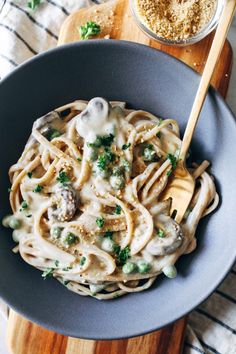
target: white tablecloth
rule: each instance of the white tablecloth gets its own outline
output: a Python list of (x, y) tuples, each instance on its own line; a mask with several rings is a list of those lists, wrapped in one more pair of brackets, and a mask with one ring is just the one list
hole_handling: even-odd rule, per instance
[[(59, 29), (66, 16), (73, 11), (82, 7), (89, 6), (94, 3), (89, 0), (45, 0), (34, 12), (27, 9), (27, 0), (10, 1), (0, 0), (0, 76), (1, 78), (25, 60), (40, 52), (52, 47), (56, 46)], [(231, 271), (223, 283), (214, 293), (211, 297), (189, 315), (189, 323), (186, 336), (184, 351), (189, 354), (202, 353), (231, 354), (236, 354), (236, 265)], [(236, 62), (234, 62), (233, 75), (228, 97), (228, 101), (236, 114)], [(6, 320), (3, 316), (0, 320), (0, 354), (6, 354), (7, 350), (5, 346), (5, 336)], [(236, 52), (236, 22), (235, 20), (230, 33), (231, 42)], [(4, 303), (0, 305), (5, 309)], [(92, 0), (97, 3), (98, 1)]]

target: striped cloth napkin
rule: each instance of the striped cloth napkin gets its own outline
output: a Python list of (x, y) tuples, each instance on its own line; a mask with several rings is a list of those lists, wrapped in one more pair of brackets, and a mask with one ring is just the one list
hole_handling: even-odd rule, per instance
[[(27, 0), (0, 0), (0, 77), (3, 77), (21, 63), (36, 54), (56, 46), (60, 27), (67, 16), (73, 11), (82, 7), (86, 7), (99, 2), (96, 0), (44, 0), (34, 12), (27, 8)], [(215, 291), (211, 297), (189, 315), (189, 322), (187, 327), (184, 351), (185, 354), (207, 353), (226, 354), (236, 354), (236, 264), (219, 288)], [(1, 304), (5, 314), (7, 314), (6, 305)]]

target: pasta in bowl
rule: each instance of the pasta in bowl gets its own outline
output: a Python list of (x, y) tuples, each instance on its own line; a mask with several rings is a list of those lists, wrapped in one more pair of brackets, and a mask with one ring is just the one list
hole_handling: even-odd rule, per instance
[(51, 276), (56, 278), (70, 290), (82, 295), (89, 295), (99, 299), (112, 299), (128, 293), (143, 291), (151, 286), (159, 274), (163, 273), (170, 278), (176, 277), (175, 263), (182, 254), (193, 252), (196, 246), (195, 232), (200, 219), (214, 210), (217, 206), (219, 200), (213, 178), (205, 171), (209, 164), (206, 160), (200, 165), (190, 164), (188, 168), (196, 180), (196, 187), (192, 200), (181, 224), (177, 224), (170, 212), (171, 200), (163, 200), (162, 195), (176, 165), (181, 142), (178, 124), (174, 119), (161, 119), (145, 111), (126, 110), (124, 102), (109, 102), (103, 98), (97, 97), (89, 101), (78, 100), (59, 108), (36, 120), (33, 126), (32, 133), (18, 162), (9, 169), (11, 183), (10, 200), (13, 215), (6, 216), (3, 220), (4, 226), (13, 228), (13, 238), (18, 244), (14, 249), (26, 262), (42, 271), (44, 279)]

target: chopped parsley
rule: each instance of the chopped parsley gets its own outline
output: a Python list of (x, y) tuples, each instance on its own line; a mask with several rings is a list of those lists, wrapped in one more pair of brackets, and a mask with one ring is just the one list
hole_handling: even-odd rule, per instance
[(99, 228), (102, 228), (104, 226), (105, 220), (103, 217), (100, 217), (96, 219), (96, 223)]
[(53, 276), (53, 274), (54, 268), (46, 268), (42, 274), (42, 276), (44, 279), (45, 280)]
[(64, 271), (68, 271), (72, 269), (72, 267), (70, 266), (67, 267), (62, 269)]
[(120, 253), (120, 249), (121, 249), (119, 245), (115, 244), (114, 244), (113, 248), (113, 252), (118, 256)]
[(58, 137), (62, 135), (62, 134), (59, 130), (52, 128), (50, 128), (46, 135), (46, 136), (49, 141), (53, 140), (53, 139)]
[(122, 150), (127, 150), (131, 145), (131, 143), (127, 144), (125, 144), (122, 146)]
[(59, 265), (59, 261), (57, 260), (55, 260), (55, 266), (58, 267)]
[(152, 162), (156, 160), (157, 158), (157, 157), (156, 153), (152, 144), (146, 144), (148, 145), (144, 145), (144, 148), (142, 154), (144, 162), (145, 161)]
[(87, 146), (93, 148), (98, 148), (102, 146), (108, 147), (111, 146), (112, 143), (114, 139), (114, 135), (112, 134), (108, 134), (110, 135), (106, 135), (102, 136), (98, 135), (93, 143), (87, 143)]
[(65, 286), (69, 284), (70, 282), (70, 280), (66, 280), (64, 281), (63, 282), (63, 283)]
[(109, 238), (111, 239), (113, 235), (113, 232), (112, 232), (108, 230), (104, 233), (104, 237)]
[(159, 118), (158, 125), (159, 126), (162, 124), (163, 120), (162, 118)]
[(29, 178), (32, 178), (32, 174), (33, 176), (32, 172), (28, 172), (27, 175)]
[(78, 162), (81, 162), (82, 160), (79, 156), (77, 159)]
[(27, 218), (32, 217), (32, 214), (28, 214), (30, 215), (26, 215)]
[(39, 193), (40, 192), (41, 192), (44, 187), (43, 186), (37, 185), (33, 190), (33, 192)]
[(169, 176), (170, 176), (175, 169), (177, 165), (177, 157), (174, 155), (169, 153), (167, 156), (167, 159), (169, 159), (171, 163), (171, 167), (172, 166), (170, 170), (166, 173), (168, 177)]
[(105, 154), (100, 155), (98, 158), (98, 160), (97, 165), (100, 170), (106, 170), (107, 167), (109, 163), (114, 161), (115, 157), (115, 154), (112, 152), (108, 150), (103, 153)]
[(161, 238), (164, 238), (165, 237), (165, 233), (162, 229), (158, 229), (157, 232), (157, 236)]
[(131, 167), (129, 162), (125, 159), (121, 159), (120, 162), (122, 167), (123, 165), (123, 167), (126, 172), (130, 172)]
[(56, 180), (62, 184), (63, 185), (65, 185), (68, 181), (69, 183), (70, 179), (66, 173), (67, 172), (61, 171), (56, 179)]
[(21, 204), (20, 212), (21, 211), (22, 211), (28, 208), (28, 205), (26, 201), (24, 199)]
[(83, 266), (84, 265), (86, 261), (86, 257), (82, 256), (80, 260), (80, 265)]
[(121, 207), (118, 205), (116, 205), (114, 213), (118, 215), (122, 214), (121, 213)]
[(32, 9), (30, 10), (34, 10), (41, 4), (41, 0), (28, 0), (27, 4), (28, 8)]
[(160, 140), (161, 137), (161, 132), (159, 131), (156, 135)]
[(100, 33), (101, 32), (101, 28), (98, 24), (93, 21), (88, 21), (85, 25), (81, 25), (79, 28), (79, 32), (81, 39), (85, 40), (91, 38), (91, 37), (96, 35)]
[(70, 246), (74, 244), (74, 243), (78, 241), (78, 237), (71, 232), (69, 232), (64, 240), (65, 243)]
[(127, 245), (123, 250), (119, 250), (118, 254), (117, 255), (117, 264), (120, 265), (124, 265), (129, 257), (130, 257), (130, 249)]

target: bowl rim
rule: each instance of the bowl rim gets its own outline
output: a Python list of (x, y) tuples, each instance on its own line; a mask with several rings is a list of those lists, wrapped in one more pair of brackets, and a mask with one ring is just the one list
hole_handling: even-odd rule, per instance
[[(104, 336), (98, 335), (81, 335), (79, 337), (63, 328), (57, 324), (53, 324), (53, 329), (50, 321), (48, 319), (44, 320), (39, 320), (32, 315), (31, 315), (30, 311), (21, 306), (18, 306), (16, 302), (9, 299), (0, 286), (0, 298), (4, 300), (12, 309), (29, 320), (47, 329), (64, 335), (82, 339), (105, 340), (115, 340), (141, 336), (160, 329), (175, 322), (192, 311), (210, 296), (214, 291), (223, 281), (234, 264), (236, 257), (236, 248), (231, 257), (229, 257), (225, 262), (224, 270), (221, 275), (205, 293), (198, 299), (194, 305), (191, 305), (179, 314), (174, 317), (171, 321), (166, 321), (160, 326), (153, 327), (139, 332), (131, 332), (121, 336), (116, 334)], [(85, 48), (97, 45), (104, 47), (112, 47), (112, 46), (130, 49), (134, 49), (141, 46), (146, 51), (152, 53), (158, 52), (160, 55), (164, 56), (173, 63), (177, 63), (185, 67), (185, 70), (190, 71), (196, 78), (200, 78), (200, 74), (186, 64), (174, 57), (160, 50), (141, 44), (128, 41), (118, 40), (95, 39), (93, 40), (70, 43), (48, 50), (29, 59), (23, 63), (3, 78), (0, 82), (0, 87), (1, 87), (18, 72), (24, 70), (24, 68), (41, 59), (58, 52), (81, 46)], [(229, 114), (230, 121), (236, 132), (236, 122), (234, 114), (219, 92), (211, 86), (210, 87), (208, 93), (216, 96), (226, 109)]]

